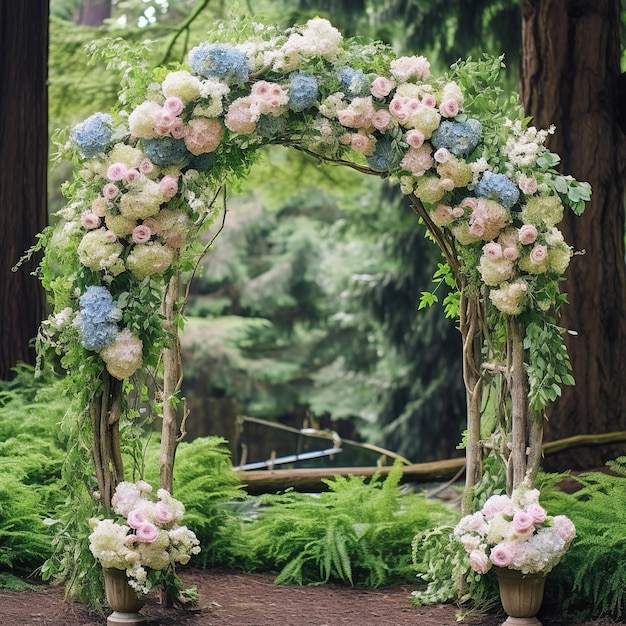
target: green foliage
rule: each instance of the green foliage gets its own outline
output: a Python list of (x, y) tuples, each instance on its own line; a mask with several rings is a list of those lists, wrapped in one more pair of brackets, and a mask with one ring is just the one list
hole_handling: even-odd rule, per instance
[(290, 492), (281, 495), (264, 497), (258, 517), (245, 531), (253, 552), (252, 557), (258, 569), (280, 570), (275, 582), (281, 584), (304, 584), (325, 582), (333, 580), (376, 587), (387, 584), (412, 581), (414, 575), (410, 558), (410, 539), (415, 530), (424, 529), (449, 519), (453, 516), (445, 506), (417, 495), (400, 496), (397, 487), (402, 470), (397, 464), (384, 481), (377, 477), (368, 482), (360, 477), (336, 478), (326, 481), (330, 491), (315, 496)]
[(16, 575), (31, 574), (51, 552), (51, 533), (44, 523), (44, 518), (50, 515), (63, 497), (58, 481), (61, 471), (63, 448), (56, 432), (57, 424), (65, 408), (56, 388), (45, 387), (43, 383), (33, 384), (33, 369), (24, 366), (19, 368), (17, 377), (11, 382), (1, 383), (0, 390), (0, 474), (3, 478), (0, 484), (0, 569)]
[[(236, 531), (230, 519), (230, 514), (225, 504), (246, 498), (239, 479), (232, 469), (232, 461), (225, 440), (219, 437), (197, 438), (189, 443), (182, 442), (177, 448), (174, 476), (174, 494), (185, 506), (185, 515), (184, 522), (198, 537), (202, 550), (199, 555), (193, 557), (192, 564), (201, 567), (218, 563), (229, 563), (232, 539), (229, 535), (230, 530)], [(147, 470), (145, 479), (152, 484), (158, 483), (157, 466), (158, 450), (154, 446), (147, 454)], [(236, 551), (236, 546), (232, 546), (232, 551)]]
[(563, 610), (565, 615), (583, 614), (593, 617), (609, 615), (621, 621), (626, 614), (626, 534), (624, 523), (626, 516), (626, 501), (623, 496), (626, 485), (626, 457), (620, 457), (607, 465), (616, 475), (603, 472), (594, 472), (574, 477), (581, 488), (571, 494), (551, 487), (564, 478), (563, 474), (540, 476), (537, 486), (542, 489), (542, 505), (553, 514), (566, 514), (576, 526), (577, 536), (566, 554), (547, 580), (546, 595)]

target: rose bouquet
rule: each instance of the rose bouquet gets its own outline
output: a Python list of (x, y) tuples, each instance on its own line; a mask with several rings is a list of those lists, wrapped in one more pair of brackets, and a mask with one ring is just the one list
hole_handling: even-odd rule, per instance
[(463, 546), (469, 555), (470, 565), (474, 571), (484, 574), (493, 566), (518, 570), (525, 574), (547, 574), (559, 561), (567, 550), (575, 535), (575, 527), (569, 518), (563, 515), (548, 516), (545, 510), (539, 503), (539, 491), (522, 486), (513, 491), (510, 497), (506, 495), (495, 495), (489, 498), (480, 511), (462, 518), (454, 530), (454, 536)]
[(146, 594), (155, 586), (171, 586), (168, 582), (177, 582), (175, 565), (188, 563), (192, 555), (200, 552), (199, 542), (194, 533), (185, 526), (180, 526), (184, 513), (184, 505), (162, 488), (157, 491), (156, 498), (152, 498), (152, 487), (143, 480), (136, 483), (123, 482), (118, 485), (112, 500), (112, 506), (119, 519), (91, 519), (90, 523), (92, 531), (89, 537), (90, 550), (103, 567), (125, 570), (129, 584), (139, 593)]

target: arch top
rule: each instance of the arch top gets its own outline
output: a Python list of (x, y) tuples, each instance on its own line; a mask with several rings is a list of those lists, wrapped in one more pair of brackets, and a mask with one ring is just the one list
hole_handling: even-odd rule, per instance
[(557, 228), (566, 206), (579, 213), (590, 194), (589, 186), (557, 172), (558, 159), (544, 144), (554, 129), (539, 130), (531, 126), (514, 99), (502, 96), (498, 74), (503, 60), (489, 57), (456, 63), (444, 76), (434, 76), (426, 56), (397, 56), (386, 44), (346, 39), (327, 19), (317, 18), (286, 31), (258, 24), (218, 29), (189, 52), (185, 63), (157, 68), (143, 75), (129, 71), (118, 102), (110, 112), (96, 113), (73, 128), (61, 153), (76, 164), (74, 178), (63, 187), (69, 202), (60, 214), (64, 224), (58, 233), (49, 228), (40, 241), (46, 251), (42, 265), (43, 283), (54, 298), (55, 313), (41, 326), (40, 345), (66, 349), (65, 366), (72, 370), (88, 355), (95, 367), (105, 367), (115, 378), (126, 379), (141, 367), (155, 363), (166, 338), (158, 312), (163, 286), (190, 263), (197, 251), (198, 233), (214, 218), (215, 191), (226, 182), (244, 178), (256, 150), (271, 144), (293, 147), (325, 160), (391, 179), (420, 207), (420, 213), (448, 256), (485, 295), (485, 306), (504, 316), (541, 315), (558, 300), (558, 285), (573, 252)]

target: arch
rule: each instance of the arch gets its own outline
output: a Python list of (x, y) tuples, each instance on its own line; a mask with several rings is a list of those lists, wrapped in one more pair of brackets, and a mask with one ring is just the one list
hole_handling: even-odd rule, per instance
[(178, 331), (181, 318), (179, 274), (192, 269), (201, 251), (199, 235), (216, 217), (220, 190), (244, 177), (257, 151), (270, 144), (286, 145), (320, 159), (395, 181), (442, 251), (459, 296), (448, 300), (449, 313), (459, 317), (468, 408), (466, 512), (471, 509), (473, 489), (480, 478), (484, 449), (479, 428), (483, 388), (493, 376), (502, 376), (511, 398), (510, 412), (503, 416), (503, 441), (500, 452), (507, 466), (509, 488), (534, 480), (541, 453), (541, 426), (544, 406), (558, 396), (561, 384), (572, 384), (567, 355), (554, 314), (563, 301), (558, 284), (573, 252), (556, 227), (566, 206), (580, 214), (590, 187), (556, 171), (558, 158), (543, 145), (551, 130), (534, 129), (515, 100), (502, 95), (498, 77), (502, 59), (486, 58), (455, 63), (444, 76), (433, 76), (424, 56), (396, 56), (386, 44), (345, 39), (326, 19), (316, 18), (285, 32), (255, 23), (214, 31), (210, 41), (192, 48), (185, 64), (157, 68), (151, 72), (128, 71), (117, 105), (108, 113), (96, 113), (74, 127), (61, 153), (76, 164), (74, 177), (63, 186), (69, 202), (61, 212), (62, 228), (45, 230), (38, 245), (45, 251), (39, 274), (54, 303), (54, 313), (43, 324), (38, 340), (40, 354), (57, 350), (75, 388), (87, 399), (94, 440), (92, 457), (105, 505), (124, 476), (119, 429), (124, 397), (138, 371), (163, 368), (161, 487), (171, 490), (175, 450), (179, 435), (176, 410), (181, 377)]

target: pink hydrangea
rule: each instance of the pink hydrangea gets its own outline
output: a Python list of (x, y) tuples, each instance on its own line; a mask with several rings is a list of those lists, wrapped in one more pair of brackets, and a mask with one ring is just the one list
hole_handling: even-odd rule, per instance
[(251, 107), (252, 101), (249, 95), (235, 100), (230, 106), (224, 118), (224, 123), (228, 129), (238, 134), (248, 135), (254, 132), (258, 118), (258, 113), (253, 112)]
[(422, 176), (427, 170), (431, 168), (434, 162), (431, 154), (432, 148), (428, 145), (423, 145), (419, 148), (410, 148), (400, 162), (400, 167), (410, 172), (416, 176)]
[(187, 148), (194, 155), (198, 155), (215, 151), (222, 140), (223, 136), (223, 128), (221, 122), (216, 118), (197, 118), (190, 121), (185, 134), (184, 141)]

